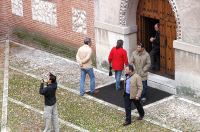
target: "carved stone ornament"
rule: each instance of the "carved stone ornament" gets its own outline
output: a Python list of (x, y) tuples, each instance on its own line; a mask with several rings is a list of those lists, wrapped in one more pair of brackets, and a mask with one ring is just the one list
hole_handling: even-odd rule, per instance
[(75, 32), (86, 34), (87, 34), (87, 30), (86, 15), (86, 11), (73, 8), (72, 9), (72, 30)]
[(32, 0), (32, 19), (37, 21), (45, 23), (53, 26), (57, 26), (57, 15), (56, 4), (51, 2), (40, 0)]
[(22, 18), (23, 14), (23, 1), (21, 0), (11, 0), (12, 12), (12, 14), (19, 16), (21, 16)]

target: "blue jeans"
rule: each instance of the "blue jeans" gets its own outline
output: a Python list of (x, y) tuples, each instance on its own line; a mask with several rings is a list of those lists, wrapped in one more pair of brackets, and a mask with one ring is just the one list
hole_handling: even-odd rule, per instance
[(142, 82), (143, 86), (143, 90), (142, 93), (141, 98), (146, 98), (148, 88), (147, 84), (147, 80), (143, 81)]
[(120, 83), (121, 79), (122, 71), (115, 71), (115, 75), (116, 83), (116, 90), (120, 90)]
[(95, 89), (95, 76), (93, 70), (93, 68), (86, 68), (88, 69), (85, 68), (83, 69), (81, 69), (81, 73), (80, 84), (80, 94), (82, 97), (85, 93), (85, 82), (86, 74), (88, 74), (90, 78), (90, 92), (93, 93)]

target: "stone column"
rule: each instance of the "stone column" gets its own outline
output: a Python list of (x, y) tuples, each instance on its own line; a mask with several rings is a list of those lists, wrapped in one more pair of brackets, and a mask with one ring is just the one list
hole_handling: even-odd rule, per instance
[(190, 44), (192, 43), (187, 43), (180, 40), (178, 41), (174, 41), (175, 55), (175, 79), (177, 87), (176, 86), (177, 91), (177, 94), (194, 98), (195, 99), (200, 98), (200, 46), (192, 45)]
[(180, 23), (177, 26), (181, 27), (182, 39), (174, 41), (175, 57), (175, 78), (176, 84), (177, 94), (186, 96), (192, 98), (190, 99), (195, 99), (199, 100), (200, 96), (200, 31), (199, 33), (200, 27), (200, 19), (199, 15), (200, 9), (200, 1), (198, 0), (191, 0), (193, 1), (187, 0), (175, 0), (177, 5), (177, 9), (179, 14), (180, 19)]
[(118, 39), (122, 39), (124, 42), (124, 49), (126, 49), (128, 56), (129, 57), (136, 45), (136, 35), (137, 27), (135, 26), (129, 27), (125, 26), (121, 26), (104, 23), (96, 21), (95, 24), (95, 32), (96, 50), (97, 64), (97, 68), (103, 70), (107, 70), (109, 65), (108, 64), (108, 58), (110, 50), (115, 46)]

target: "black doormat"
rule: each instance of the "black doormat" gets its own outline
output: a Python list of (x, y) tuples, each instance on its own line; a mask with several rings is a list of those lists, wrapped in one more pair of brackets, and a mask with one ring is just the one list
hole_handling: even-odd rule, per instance
[[(96, 94), (91, 96), (93, 96), (97, 98), (105, 101), (118, 106), (124, 108), (124, 103), (123, 94), (124, 90), (116, 91), (115, 88), (115, 82), (114, 84), (108, 85), (98, 89), (100, 91)], [(154, 88), (149, 87), (148, 90), (148, 94), (146, 103), (143, 105), (147, 105), (162, 99), (170, 96), (171, 94), (168, 93)], [(135, 109), (135, 107), (133, 104), (132, 109)], [(90, 92), (86, 93), (89, 94), (89, 93)]]

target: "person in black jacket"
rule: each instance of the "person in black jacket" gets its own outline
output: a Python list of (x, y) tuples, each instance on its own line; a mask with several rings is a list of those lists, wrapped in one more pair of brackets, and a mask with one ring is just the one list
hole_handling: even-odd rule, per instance
[(56, 76), (50, 73), (49, 75), (49, 79), (47, 83), (47, 85), (48, 86), (44, 87), (44, 82), (43, 78), (40, 86), (39, 93), (44, 96), (45, 101), (44, 114), (45, 124), (45, 128), (43, 132), (46, 132), (51, 131), (52, 125), (53, 127), (53, 131), (58, 132), (59, 132), (59, 128), (58, 113), (56, 103), (56, 93), (57, 87)]
[(150, 38), (150, 42), (152, 43), (152, 49), (150, 53), (151, 61), (151, 70), (159, 70), (160, 68), (160, 34), (159, 27), (159, 23), (156, 23), (154, 27), (155, 31), (156, 31), (155, 36)]

